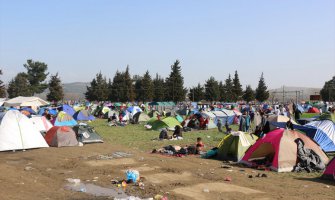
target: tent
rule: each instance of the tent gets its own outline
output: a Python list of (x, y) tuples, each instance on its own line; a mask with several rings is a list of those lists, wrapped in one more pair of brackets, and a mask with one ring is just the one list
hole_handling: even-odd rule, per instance
[(320, 113), (319, 109), (315, 107), (311, 107), (308, 109), (308, 113)]
[(21, 108), (21, 111), (26, 111), (30, 113), (28, 114), (35, 115), (36, 115), (36, 113), (33, 109), (28, 107), (23, 107), (25, 108)]
[(42, 108), (40, 108), (38, 112), (38, 115), (43, 115), (43, 114), (46, 108), (47, 109), (49, 110), (49, 114), (56, 116), (57, 114), (57, 110), (55, 109), (44, 107)]
[(297, 125), (297, 123), (293, 120), (286, 116), (280, 115), (269, 115), (267, 119), (268, 122), (269, 120), (270, 126), (270, 130), (273, 130), (279, 127), (280, 128), (285, 128), (286, 126), (287, 121), (289, 121), (289, 120), (295, 125)]
[(272, 131), (267, 134), (262, 138), (256, 141), (256, 143), (248, 149), (241, 161), (241, 162), (246, 164), (250, 166), (257, 166), (260, 160), (267, 160), (270, 164), (272, 170), (279, 172), (289, 172), (293, 170), (297, 162), (297, 145), (295, 141), (299, 137), (305, 144), (305, 148), (312, 149), (315, 153), (319, 155), (322, 161), (327, 164), (329, 160), (327, 156), (316, 143), (307, 136), (299, 132), (285, 129), (277, 129)]
[(335, 181), (335, 157), (333, 157), (333, 158), (329, 163), (327, 167), (322, 176), (322, 178), (329, 179)]
[(214, 121), (216, 117), (212, 112), (209, 112), (203, 111), (202, 110), (201, 115), (207, 118), (209, 118), (208, 129), (212, 129), (217, 128), (216, 123)]
[(234, 119), (236, 114), (235, 113), (233, 110), (223, 109), (225, 108), (221, 109), (224, 114), (225, 112), (226, 116), (227, 116), (225, 121), (222, 121), (222, 122), (224, 125), (227, 119), (228, 121), (228, 122), (230, 125), (234, 123)]
[(41, 132), (47, 132), (49, 129), (53, 127), (53, 125), (43, 116), (32, 116), (30, 119), (30, 121), (32, 121), (36, 129)]
[(133, 117), (136, 113), (141, 112), (143, 112), (141, 108), (137, 106), (130, 106), (132, 107), (128, 107), (127, 110), (131, 115)]
[(146, 122), (151, 118), (147, 115), (149, 114), (147, 114), (143, 112), (142, 112), (139, 117), (139, 122)]
[(74, 125), (73, 129), (77, 135), (83, 134), (82, 135), (82, 143), (86, 144), (87, 143), (102, 143), (103, 141), (102, 139), (94, 129), (94, 128), (85, 124), (80, 124), (75, 126)]
[(242, 132), (238, 131), (240, 132), (233, 132), (222, 139), (218, 146), (218, 158), (224, 160), (240, 161), (249, 147), (255, 143), (258, 138), (257, 136)]
[(0, 151), (16, 150), (23, 149), (37, 148), (48, 147), (48, 146), (43, 137), (40, 133), (34, 126), (33, 122), (29, 120), (26, 116), (22, 114), (19, 111), (12, 110), (0, 113)]
[(175, 117), (179, 123), (182, 123), (184, 121), (183, 117), (179, 116), (181, 115), (176, 115)]
[(54, 147), (73, 146), (78, 146), (78, 142), (75, 133), (71, 127), (63, 126), (54, 126), (46, 133), (45, 138), (46, 142), (51, 146)]
[(65, 104), (61, 106), (60, 110), (66, 113), (71, 116), (73, 116), (74, 115), (76, 111), (70, 106), (66, 104)]
[(300, 126), (294, 127), (305, 132), (307, 136), (308, 136), (318, 143), (322, 149), (326, 152), (335, 152), (335, 124), (330, 120), (324, 120), (320, 121), (313, 121), (309, 123), (302, 127)]
[(91, 114), (88, 110), (80, 110), (76, 112), (73, 116), (73, 117), (75, 120), (86, 121), (90, 121), (95, 120), (95, 117), (92, 115)]
[(150, 124), (151, 125), (153, 130), (159, 130), (163, 128), (165, 128), (174, 129), (176, 125), (182, 126), (181, 125), (174, 117), (167, 117), (165, 118), (164, 118), (160, 120), (159, 121), (156, 117), (157, 120), (152, 120), (154, 121), (149, 120), (148, 124)]
[(64, 111), (60, 111), (57, 116), (58, 117), (54, 118), (54, 126), (73, 126), (77, 124), (76, 120), (74, 120), (72, 116), (71, 116), (65, 112)]
[(10, 106), (17, 107), (15, 106), (25, 107), (23, 106), (27, 107), (29, 106), (35, 108), (47, 105), (50, 103), (38, 97), (27, 97), (19, 96), (12, 99), (5, 101), (4, 104), (5, 107), (12, 107)]

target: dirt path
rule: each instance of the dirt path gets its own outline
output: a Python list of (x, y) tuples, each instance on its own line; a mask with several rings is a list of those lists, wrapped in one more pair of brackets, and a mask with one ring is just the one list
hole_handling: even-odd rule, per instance
[[(0, 183), (1, 199), (103, 199), (108, 197), (96, 197), (83, 193), (64, 190), (67, 178), (79, 178), (83, 182), (106, 187), (114, 187), (110, 180), (115, 179), (120, 180), (124, 178), (124, 170), (129, 169), (138, 169), (144, 178), (144, 191), (137, 186), (127, 186), (126, 192), (136, 196), (145, 197), (152, 197), (157, 194), (167, 195), (171, 199), (280, 199), (334, 199), (335, 183), (321, 181), (308, 174), (287, 173), (281, 174), (270, 172), (257, 171), (247, 168), (234, 167), (229, 169), (221, 168), (222, 162), (215, 160), (206, 160), (193, 156), (178, 158), (150, 154), (105, 143), (106, 144), (93, 144), (82, 147), (50, 148), (11, 152), (0, 152)], [(100, 154), (109, 156), (116, 151), (131, 153), (129, 157), (98, 160)], [(248, 178), (248, 174), (255, 176), (258, 173), (266, 173), (268, 178)], [(228, 177), (232, 178), (231, 182), (223, 181)]]

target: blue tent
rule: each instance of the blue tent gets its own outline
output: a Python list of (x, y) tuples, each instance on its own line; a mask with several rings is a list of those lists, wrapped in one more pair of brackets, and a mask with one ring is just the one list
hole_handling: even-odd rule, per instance
[(54, 122), (54, 126), (73, 126), (77, 125), (77, 121), (73, 119), (74, 118), (63, 111), (62, 111), (60, 112), (59, 112)]
[(299, 104), (297, 104), (297, 109), (302, 113), (306, 112), (305, 111), (303, 107)]
[(36, 113), (33, 109), (28, 107), (25, 107), (20, 109), (23, 110), (27, 111), (31, 114), (36, 115)]
[(75, 120), (86, 121), (90, 121), (95, 120), (95, 117), (92, 115), (86, 110), (80, 110), (82, 111), (77, 111), (73, 116), (73, 117)]
[(321, 121), (314, 121), (307, 124), (303, 126), (295, 126), (295, 128), (306, 133), (306, 135), (313, 139), (314, 141), (318, 143), (321, 148), (326, 152), (335, 152), (335, 127), (334, 123), (330, 120), (323, 120)]
[(76, 111), (70, 106), (66, 104), (65, 104), (61, 106), (61, 110), (65, 112), (71, 116), (73, 116), (74, 115)]
[(49, 114), (53, 115), (57, 115), (57, 111), (54, 109), (43, 107), (44, 108), (40, 108), (38, 114), (39, 115), (43, 115), (43, 114), (46, 108), (47, 109), (49, 110)]

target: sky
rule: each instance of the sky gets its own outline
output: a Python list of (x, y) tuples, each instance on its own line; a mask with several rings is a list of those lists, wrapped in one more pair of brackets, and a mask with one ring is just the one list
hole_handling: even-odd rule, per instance
[(25, 71), (23, 64), (29, 59), (47, 63), (50, 74), (59, 73), (63, 83), (78, 82), (90, 82), (100, 70), (108, 78), (112, 78), (117, 70), (123, 71), (129, 65), (131, 74), (143, 75), (148, 69), (153, 77), (157, 73), (163, 77), (167, 77), (175, 60), (180, 59), (185, 86), (190, 87), (204, 82), (212, 76), (218, 80), (224, 80), (237, 69), (243, 87), (248, 84), (255, 88), (263, 71), (268, 88), (277, 88), (283, 86), (320, 87), (335, 75), (335, 0), (229, 0), (212, 0), (208, 1), (192, 0), (170, 0), (166, 1), (148, 0), (139, 1), (129, 0), (0, 0), (0, 67), (4, 74), (0, 77), (6, 84), (19, 72)]

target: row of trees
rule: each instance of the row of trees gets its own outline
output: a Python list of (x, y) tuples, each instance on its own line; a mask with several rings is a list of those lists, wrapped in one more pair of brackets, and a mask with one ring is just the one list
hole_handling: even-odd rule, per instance
[[(21, 72), (17, 74), (14, 78), (10, 80), (7, 90), (2, 81), (0, 81), (0, 96), (5, 98), (7, 93), (9, 98), (13, 98), (19, 96), (34, 96), (35, 94), (39, 94), (43, 92), (47, 89), (49, 89), (49, 93), (47, 95), (47, 101), (58, 101), (63, 99), (64, 95), (63, 89), (60, 78), (57, 72), (55, 75), (51, 75), (49, 82), (45, 82), (49, 74), (47, 71), (48, 69), (47, 64), (29, 59), (24, 65), (23, 65), (27, 72)], [(0, 74), (2, 76), (2, 71), (1, 69)]]
[[(117, 71), (113, 79), (114, 80), (108, 79), (99, 72), (87, 88), (87, 92), (85, 94), (86, 98), (91, 101), (105, 101), (103, 100), (119, 101), (123, 102), (136, 100), (141, 101), (184, 101), (188, 91), (184, 86), (184, 82), (181, 70), (180, 62), (177, 59), (171, 67), (171, 71), (168, 77), (164, 79), (157, 74), (153, 79), (147, 70), (143, 76), (136, 75), (131, 78), (128, 65), (124, 72)], [(232, 79), (230, 74), (224, 82), (215, 80), (215, 77), (210, 77), (203, 86), (199, 83), (197, 86), (190, 88), (188, 95), (189, 99), (193, 101), (207, 100), (212, 101), (216, 101), (235, 102), (240, 100), (244, 100), (248, 102), (255, 100), (262, 102), (269, 98), (269, 93), (262, 74), (257, 89), (254, 91), (249, 84), (244, 91), (242, 88), (237, 71), (235, 71), (234, 78)]]

